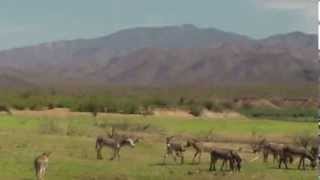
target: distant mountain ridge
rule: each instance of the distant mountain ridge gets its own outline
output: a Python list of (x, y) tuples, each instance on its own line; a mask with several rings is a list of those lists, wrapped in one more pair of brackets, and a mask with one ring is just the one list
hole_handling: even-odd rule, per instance
[(298, 32), (275, 35), (268, 38), (258, 40), (245, 36), (227, 32), (212, 28), (202, 29), (192, 25), (183, 25), (181, 26), (174, 26), (126, 29), (101, 38), (53, 42), (33, 46), (0, 51), (0, 72), (22, 79), (40, 86), (47, 85), (77, 84), (92, 85), (115, 85), (168, 86), (198, 84), (210, 85), (247, 83), (315, 83), (319, 72), (317, 57), (317, 36)]

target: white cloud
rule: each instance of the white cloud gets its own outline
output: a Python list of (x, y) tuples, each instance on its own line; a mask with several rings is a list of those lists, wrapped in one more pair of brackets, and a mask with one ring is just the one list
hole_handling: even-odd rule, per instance
[(296, 12), (301, 13), (301, 18), (300, 20), (305, 22), (308, 29), (313, 33), (316, 28), (317, 18), (317, 10), (318, 2), (314, 0), (254, 0), (258, 6), (268, 9), (275, 9), (279, 10), (292, 11)]
[(303, 12), (305, 16), (312, 17), (317, 17), (317, 1), (313, 0), (256, 0), (258, 5), (262, 5), (265, 8), (280, 9), (289, 10), (293, 10)]
[(302, 9), (309, 8), (317, 4), (317, 2), (316, 1), (308, 0), (255, 0), (260, 4), (268, 8), (286, 9)]

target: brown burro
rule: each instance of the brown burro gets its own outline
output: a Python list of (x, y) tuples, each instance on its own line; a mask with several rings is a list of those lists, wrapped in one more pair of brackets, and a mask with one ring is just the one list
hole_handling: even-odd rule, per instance
[(312, 155), (313, 154), (306, 149), (307, 148), (301, 147), (289, 146), (285, 146), (280, 154), (279, 162), (279, 166), (277, 167), (281, 168), (282, 163), (284, 164), (286, 169), (288, 169), (287, 163), (287, 159), (291, 157), (289, 156), (294, 156), (300, 158), (298, 166), (298, 169), (301, 169), (301, 165), (302, 165), (302, 169), (305, 170), (305, 159), (308, 159), (310, 162), (310, 166), (314, 169), (316, 165), (316, 158)]
[[(274, 164), (279, 157), (279, 155), (282, 151), (285, 146), (284, 144), (280, 144), (272, 142), (268, 142), (265, 138), (257, 143), (252, 145), (252, 148), (254, 153), (262, 151), (263, 157), (263, 161), (266, 162), (268, 161), (268, 157), (270, 153), (273, 157), (273, 162)], [(291, 162), (292, 160), (291, 155), (290, 158)]]
[(235, 170), (240, 171), (241, 169), (241, 164), (242, 160), (239, 154), (233, 150), (229, 149), (219, 148), (213, 148), (211, 152), (210, 153), (211, 162), (210, 163), (209, 171), (215, 171), (216, 169), (216, 164), (219, 159), (223, 160), (222, 164), (220, 168), (221, 172), (223, 170), (225, 163), (229, 162), (230, 170)]
[(192, 163), (195, 163), (196, 158), (198, 158), (198, 162), (200, 165), (202, 154), (203, 153), (210, 153), (214, 147), (212, 144), (209, 144), (205, 142), (198, 140), (200, 139), (190, 138), (192, 139), (188, 139), (184, 147), (187, 148), (191, 147), (192, 148), (196, 151), (195, 152), (193, 156)]
[(35, 172), (37, 179), (38, 180), (43, 180), (45, 176), (47, 169), (49, 161), (49, 157), (51, 153), (52, 152), (47, 152), (49, 153), (43, 153), (34, 160), (34, 164)]
[(105, 137), (99, 136), (98, 138), (97, 136), (96, 143), (97, 159), (101, 160), (102, 158), (103, 160), (101, 151), (103, 147), (109, 147), (113, 152), (113, 154), (110, 160), (114, 160), (116, 157), (119, 161), (120, 157), (120, 149), (125, 146), (135, 147), (135, 141), (132, 139), (128, 137), (124, 138), (115, 138)]
[(167, 164), (166, 163), (167, 156), (171, 155), (176, 163), (176, 156), (179, 157), (180, 157), (180, 163), (183, 164), (184, 162), (184, 155), (185, 149), (182, 143), (176, 142), (173, 140), (174, 136), (171, 136), (166, 138), (166, 151), (164, 155), (163, 162), (163, 164)]
[[(187, 148), (192, 147), (195, 151), (195, 153), (192, 160), (192, 163), (195, 163), (195, 160), (198, 156), (198, 163), (202, 162), (201, 161), (201, 158), (202, 154), (204, 151), (205, 146), (204, 145), (202, 142), (196, 139), (188, 139), (185, 146), (183, 147)], [(210, 148), (210, 150), (209, 153), (211, 150)]]

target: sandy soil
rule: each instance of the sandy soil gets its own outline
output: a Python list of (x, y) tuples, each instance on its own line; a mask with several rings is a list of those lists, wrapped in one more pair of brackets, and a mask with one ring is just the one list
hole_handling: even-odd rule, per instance
[[(73, 112), (66, 108), (54, 108), (56, 109), (46, 110), (12, 110), (13, 115), (30, 116), (43, 116), (58, 117), (79, 116), (90, 116), (91, 114), (92, 113), (80, 112)], [(155, 117), (156, 116), (170, 116), (186, 118), (191, 118), (193, 117), (188, 111), (176, 109), (155, 109), (153, 113)], [(208, 111), (209, 110), (204, 110), (202, 116), (202, 117), (209, 118), (217, 119), (230, 118), (244, 118), (242, 115), (236, 112), (224, 112), (220, 113)], [(98, 116), (108, 116), (112, 115), (117, 116), (142, 116), (140, 115), (132, 115), (113, 113), (99, 113)]]

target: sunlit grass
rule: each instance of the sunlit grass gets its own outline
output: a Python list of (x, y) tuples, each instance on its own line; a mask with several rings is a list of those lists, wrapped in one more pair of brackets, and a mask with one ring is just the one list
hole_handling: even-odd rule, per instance
[[(33, 164), (34, 157), (43, 152), (48, 151), (52, 152), (47, 179), (54, 180), (63, 180), (78, 179), (82, 180), (93, 179), (101, 180), (108, 179), (160, 180), (167, 179), (205, 179), (241, 179), (270, 179), (289, 180), (314, 179), (316, 173), (310, 170), (304, 171), (300, 171), (296, 170), (296, 164), (291, 166), (291, 170), (283, 170), (273, 169), (277, 166), (270, 163), (264, 165), (261, 161), (249, 162), (250, 158), (245, 160), (243, 166), (243, 171), (238, 174), (208, 172), (208, 167), (209, 159), (208, 155), (203, 157), (203, 163), (200, 165), (190, 165), (192, 154), (192, 149), (186, 153), (186, 165), (176, 165), (169, 157), (168, 166), (161, 166), (163, 153), (165, 149), (164, 142), (164, 135), (157, 135), (157, 131), (149, 133), (159, 136), (157, 139), (163, 139), (163, 140), (144, 139), (135, 149), (125, 148), (121, 153), (121, 160), (113, 162), (107, 160), (110, 155), (110, 150), (106, 149), (102, 152), (105, 160), (97, 161), (94, 147), (96, 135), (105, 133), (111, 127), (108, 127), (104, 130), (97, 126), (93, 117), (89, 115), (83, 115), (66, 117), (24, 116), (8, 116), (4, 115), (0, 117), (0, 179), (16, 180), (20, 179), (29, 180), (34, 179)], [(186, 133), (196, 135), (204, 134), (211, 131), (232, 136), (249, 136), (254, 131), (266, 136), (272, 136), (276, 135), (280, 137), (289, 135), (293, 135), (302, 131), (315, 132), (314, 124), (303, 122), (299, 123), (279, 121), (261, 120), (256, 120), (243, 118), (219, 119), (186, 118), (165, 116), (151, 117), (115, 115), (98, 116), (97, 122), (101, 123), (106, 122), (112, 123), (149, 124), (153, 127), (163, 130), (165, 134), (173, 134)], [(57, 121), (66, 132), (53, 134), (44, 134), (39, 131), (41, 124), (49, 121)], [(71, 123), (75, 126), (83, 127), (85, 131), (83, 135), (67, 136), (67, 127)]]

